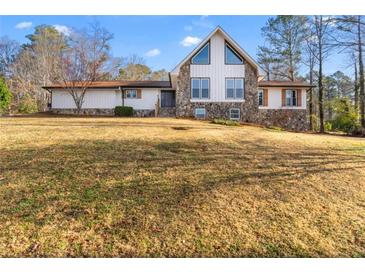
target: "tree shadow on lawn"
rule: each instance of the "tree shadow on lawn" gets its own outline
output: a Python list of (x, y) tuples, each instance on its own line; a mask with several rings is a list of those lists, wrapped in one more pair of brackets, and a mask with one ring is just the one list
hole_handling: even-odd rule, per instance
[[(89, 128), (102, 127), (167, 127), (175, 129), (181, 129), (181, 127), (185, 127), (188, 129), (225, 129), (225, 127), (208, 123), (204, 123), (200, 121), (195, 121), (196, 125), (190, 120), (167, 118), (157, 118), (151, 117), (137, 118), (133, 117), (129, 118), (123, 117), (65, 117), (62, 116), (58, 117), (51, 117), (55, 120), (50, 120), (48, 116), (42, 117), (37, 118), (34, 123), (27, 121), (27, 123), (19, 123), (17, 120), (25, 117), (8, 117), (3, 119), (10, 121), (6, 126), (36, 127), (82, 127), (84, 128), (91, 127)], [(59, 119), (62, 119), (62, 124), (59, 123)], [(43, 123), (42, 118), (47, 118)], [(36, 117), (28, 117), (33, 119)]]
[[(296, 200), (291, 195), (293, 190), (326, 197), (344, 199), (351, 198), (355, 190), (350, 189), (347, 193), (341, 192), (341, 197), (336, 194), (341, 183), (332, 181), (336, 174), (357, 174), (359, 170), (365, 169), (365, 158), (363, 154), (350, 154), (341, 150), (309, 149), (304, 148), (289, 150), (254, 141), (243, 141), (233, 144), (200, 140), (167, 142), (132, 139), (127, 141), (79, 140), (75, 143), (56, 145), (39, 149), (18, 149), (1, 151), (0, 172), (4, 178), (0, 183), (0, 238), (8, 247), (0, 253), (1, 256), (135, 256), (288, 256), (314, 256), (296, 249), (291, 242), (273, 249), (270, 240), (267, 247), (245, 248), (232, 227), (232, 234), (224, 237), (217, 232), (217, 238), (200, 240), (209, 230), (209, 224), (202, 224), (197, 212), (208, 204), (212, 206), (217, 193), (235, 190), (250, 194), (254, 200), (271, 201), (283, 204), (294, 204)], [(318, 176), (332, 187), (323, 189), (323, 184), (306, 184), (314, 176)], [(11, 244), (20, 232), (30, 235), (16, 248)], [(230, 204), (225, 204), (223, 209), (230, 210)], [(361, 187), (361, 181), (352, 183)], [(251, 221), (255, 222), (253, 216), (247, 216)], [(209, 211), (214, 212), (218, 209), (211, 207)], [(220, 248), (213, 246), (218, 241)], [(266, 238), (262, 235), (255, 240)], [(261, 189), (262, 193), (251, 189)], [(239, 241), (235, 244), (230, 240)]]

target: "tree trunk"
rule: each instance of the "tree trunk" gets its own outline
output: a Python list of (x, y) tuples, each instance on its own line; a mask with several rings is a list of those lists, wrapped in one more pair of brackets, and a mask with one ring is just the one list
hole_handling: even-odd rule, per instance
[(324, 120), (323, 101), (323, 86), (322, 63), (322, 51), (321, 44), (320, 42), (319, 51), (319, 68), (318, 87), (318, 100), (319, 112), (320, 128), (320, 132), (323, 133), (324, 133)]
[(361, 125), (364, 129), (365, 127), (365, 97), (364, 74), (364, 70), (362, 56), (362, 46), (361, 27), (361, 18), (362, 17), (358, 16), (358, 41), (359, 61), (359, 79), (360, 91), (359, 95), (360, 99), (359, 101), (360, 111), (360, 119)]
[(122, 89), (122, 105), (124, 108), (125, 101), (124, 103), (125, 97), (125, 91), (126, 90)]
[(355, 92), (354, 105), (357, 116), (359, 113), (359, 92), (358, 77), (357, 64), (357, 60), (355, 60), (354, 65), (354, 88)]
[[(309, 94), (309, 126), (310, 130), (313, 130), (313, 88), (311, 87), (308, 94)], [(313, 70), (312, 59), (312, 55), (310, 52), (310, 57), (309, 59), (310, 65), (309, 78), (310, 84), (312, 87), (313, 83)]]

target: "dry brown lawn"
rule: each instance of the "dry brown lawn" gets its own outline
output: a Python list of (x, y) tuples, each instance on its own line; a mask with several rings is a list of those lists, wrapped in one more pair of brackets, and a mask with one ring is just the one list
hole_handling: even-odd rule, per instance
[(149, 118), (92, 118), (35, 117), (31, 118), (0, 118), (0, 257), (279, 257), (365, 257), (365, 139), (284, 132), (248, 126), (230, 127), (198, 121)]

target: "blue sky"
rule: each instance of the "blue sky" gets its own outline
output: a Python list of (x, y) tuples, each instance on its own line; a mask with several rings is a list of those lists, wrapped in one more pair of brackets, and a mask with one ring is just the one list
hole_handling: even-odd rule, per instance
[[(5, 35), (22, 43), (27, 41), (25, 36), (33, 32), (35, 26), (42, 24), (56, 25), (62, 31), (67, 32), (73, 29), (80, 29), (85, 27), (90, 23), (97, 21), (115, 35), (112, 41), (113, 56), (122, 57), (136, 54), (145, 58), (147, 65), (154, 69), (164, 68), (170, 70), (184, 58), (194, 47), (197, 42), (205, 37), (215, 26), (219, 25), (225, 29), (252, 57), (256, 58), (257, 47), (263, 43), (260, 30), (267, 20), (269, 16), (0, 16), (0, 37)], [(325, 63), (325, 73), (332, 73), (339, 69), (344, 71), (347, 66), (345, 56), (334, 54), (331, 59)], [(351, 69), (346, 72), (351, 73)]]

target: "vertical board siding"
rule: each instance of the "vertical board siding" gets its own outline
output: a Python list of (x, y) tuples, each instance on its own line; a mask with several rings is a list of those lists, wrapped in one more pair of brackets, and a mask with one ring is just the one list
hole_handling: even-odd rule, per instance
[(210, 99), (206, 99), (203, 101), (233, 101), (231, 100), (227, 100), (225, 94), (225, 78), (233, 77), (238, 78), (244, 78), (245, 72), (245, 65), (225, 65), (225, 41), (222, 35), (218, 33), (211, 37), (210, 44), (210, 65), (190, 65), (190, 77), (210, 77)]
[[(85, 95), (83, 104), (82, 108), (90, 108), (111, 109), (118, 105), (122, 105), (121, 91), (114, 89), (96, 89), (94, 90), (88, 90)], [(156, 104), (159, 91), (158, 89), (141, 89), (140, 92), (141, 98), (131, 99), (125, 98), (125, 106), (131, 106), (135, 109), (142, 110), (151, 110), (155, 109), (155, 104)], [(76, 108), (74, 101), (72, 97), (67, 91), (61, 90), (52, 90), (52, 108), (59, 109), (63, 109)]]
[[(88, 90), (85, 94), (84, 99), (83, 108), (115, 108), (115, 90)], [(61, 90), (52, 90), (52, 108), (58, 108), (63, 109), (72, 108), (76, 108), (74, 101), (71, 95), (67, 91)]]
[[(136, 98), (132, 99), (130, 98), (125, 98), (124, 101), (124, 105), (133, 107), (134, 109), (143, 110), (151, 110), (155, 109), (155, 104), (157, 103), (157, 99), (159, 94), (159, 89), (140, 89), (140, 98)], [(122, 96), (120, 91), (118, 91), (116, 97), (115, 106), (120, 105), (122, 105), (122, 100), (121, 96)]]

